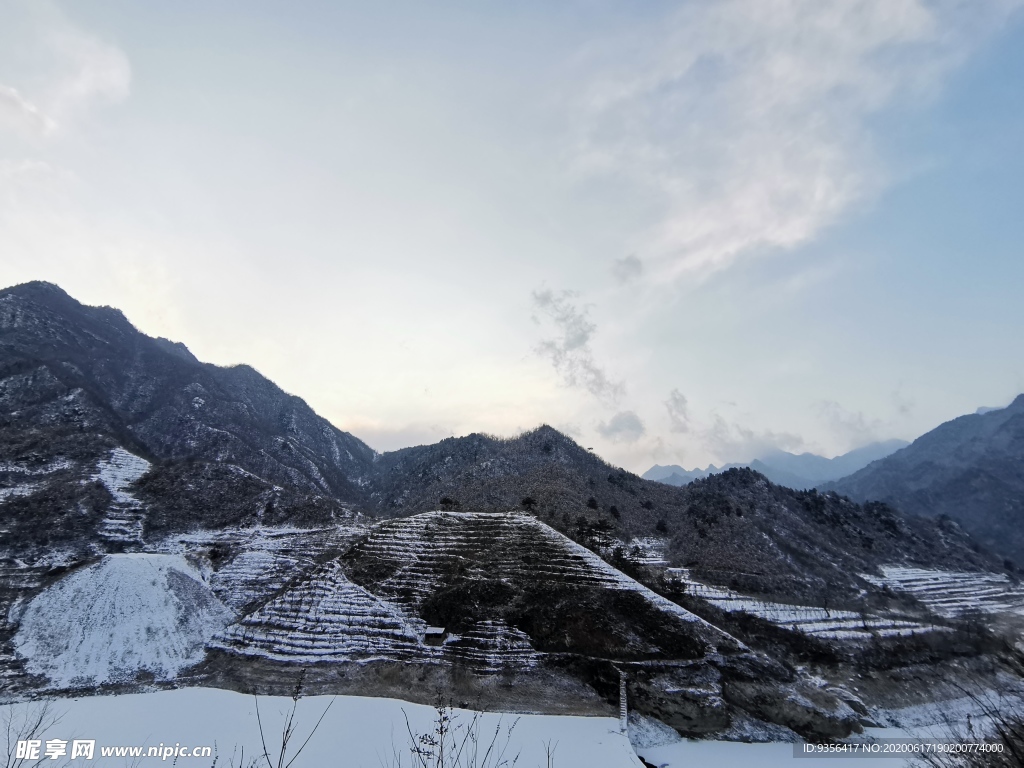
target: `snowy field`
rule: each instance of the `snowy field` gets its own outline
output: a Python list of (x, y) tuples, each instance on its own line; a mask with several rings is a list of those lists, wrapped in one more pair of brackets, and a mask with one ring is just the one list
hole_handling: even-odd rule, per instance
[[(751, 744), (735, 742), (682, 740), (676, 743), (639, 750), (644, 759), (660, 768), (835, 768), (842, 765), (877, 765), (886, 768), (906, 768), (912, 764), (902, 758), (857, 760), (850, 761), (826, 757), (794, 757), (794, 745), (787, 743), (759, 743)], [(905, 738), (907, 734), (878, 730), (873, 736), (883, 737)]]
[[(243, 746), (247, 761), (262, 751), (254, 697), (220, 689), (190, 688), (150, 693), (53, 700), (53, 710), (62, 717), (42, 739), (95, 739), (97, 756), (91, 761), (76, 760), (75, 766), (122, 766), (131, 763), (124, 758), (101, 758), (98, 750), (104, 746), (140, 746), (177, 745), (214, 747), (218, 766), (238, 765)], [(835, 768), (835, 758), (794, 758), (792, 744), (686, 740), (674, 737), (667, 743), (633, 749), (615, 718), (500, 714), (483, 714), (479, 731), (483, 743), (499, 728), (503, 735), (511, 725), (505, 756), (509, 760), (519, 753), (518, 768), (546, 768), (545, 744), (555, 746), (553, 768), (642, 768), (637, 753), (659, 768)], [(405, 716), (416, 734), (430, 732), (436, 715), (433, 708), (392, 699), (343, 696), (318, 696), (301, 699), (297, 709), (297, 727), (292, 743), (296, 747), (308, 738), (314, 724), (330, 703), (323, 721), (295, 762), (293, 768), (378, 768), (394, 765), (393, 746), (402, 754), (402, 766), (410, 766)], [(269, 751), (276, 764), (282, 726), (293, 702), (285, 697), (261, 697), (258, 704)], [(212, 766), (212, 758), (181, 757), (164, 762), (157, 757), (141, 758), (136, 765)], [(905, 738), (909, 732), (897, 728), (868, 729), (865, 738)], [(455, 726), (469, 723), (473, 713), (455, 710)], [(904, 768), (908, 763), (900, 758), (883, 761), (888, 768)], [(36, 704), (15, 704), (16, 715), (26, 712)]]
[[(79, 762), (84, 766), (123, 766), (126, 758), (99, 758), (100, 746), (159, 745), (216, 746), (219, 767), (229, 765), (233, 750), (244, 747), (247, 760), (262, 751), (253, 697), (218, 689), (191, 688), (151, 693), (55, 700), (53, 708), (64, 716), (43, 738), (96, 739), (96, 760)], [(403, 766), (409, 766), (405, 715), (416, 733), (430, 732), (435, 714), (431, 707), (383, 698), (317, 696), (302, 699), (298, 704), (295, 744), (300, 745), (328, 704), (334, 701), (317, 731), (294, 764), (294, 768), (378, 768), (389, 765), (393, 745), (403, 752)], [(484, 714), (480, 729), (481, 741), (489, 741), (496, 728), (514, 726), (508, 740), (507, 759), (519, 754), (518, 768), (546, 768), (545, 743), (556, 746), (554, 768), (641, 768), (627, 737), (619, 732), (617, 718)], [(276, 761), (284, 717), (293, 702), (283, 697), (261, 697), (259, 707), (269, 750)], [(175, 765), (210, 768), (211, 758), (178, 758)], [(140, 760), (138, 766), (172, 764), (153, 757)], [(470, 721), (471, 713), (457, 710), (456, 726)], [(32, 704), (16, 704), (22, 710)]]

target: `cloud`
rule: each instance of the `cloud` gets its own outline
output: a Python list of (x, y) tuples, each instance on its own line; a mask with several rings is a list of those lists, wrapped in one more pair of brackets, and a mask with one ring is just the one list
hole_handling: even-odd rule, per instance
[(624, 411), (615, 414), (608, 422), (601, 422), (596, 427), (599, 434), (605, 438), (615, 442), (634, 442), (643, 436), (646, 431), (642, 422), (634, 411)]
[(794, 451), (804, 448), (805, 443), (802, 437), (793, 433), (768, 430), (759, 431), (750, 429), (738, 424), (727, 421), (718, 413), (712, 415), (710, 423), (702, 426), (699, 430), (699, 436), (703, 444), (723, 462), (747, 462), (776, 450)]
[(681, 393), (677, 389), (673, 389), (664, 404), (668, 412), (669, 417), (670, 431), (677, 433), (685, 433), (689, 432), (691, 428), (687, 398)]
[[(614, 403), (625, 391), (624, 384), (612, 380), (595, 361), (589, 342), (596, 331), (596, 325), (589, 319), (587, 307), (577, 307), (573, 300), (579, 295), (571, 291), (554, 292), (550, 290), (540, 290), (532, 293), (534, 307), (552, 322), (558, 334), (557, 338), (542, 341), (536, 349), (539, 354), (549, 359), (567, 385), (584, 389), (606, 403)], [(534, 315), (535, 323), (541, 321)]]
[(827, 424), (832, 433), (845, 442), (850, 449), (859, 447), (879, 440), (884, 424), (880, 419), (869, 419), (860, 411), (852, 411), (848, 410), (835, 401), (824, 400), (817, 403), (816, 407), (821, 417)]
[(57, 76), (51, 87), (50, 97), (54, 114), (71, 119), (97, 104), (114, 104), (126, 99), (130, 92), (131, 68), (127, 56), (118, 48), (102, 41), (73, 25), (66, 17), (58, 13), (51, 16), (51, 23), (42, 35), (44, 43), (56, 60)]
[(612, 272), (613, 276), (620, 284), (624, 284), (639, 278), (643, 272), (643, 264), (641, 260), (633, 254), (614, 261), (612, 267)]
[[(98, 105), (119, 103), (130, 94), (131, 68), (126, 54), (115, 46), (105, 42), (76, 25), (55, 5), (45, 1), (12, 4), (5, 20), (12, 36), (4, 83), (0, 83), (0, 127), (36, 136), (51, 136), (65, 129)], [(22, 87), (11, 84), (18, 79), (13, 62), (23, 68), (19, 74), (28, 86)]]
[(31, 135), (42, 136), (49, 134), (56, 128), (56, 122), (41, 112), (38, 107), (23, 96), (17, 89), (0, 83), (0, 128), (6, 128)]
[(1022, 4), (1022, 0), (963, 2), (959, 0), (718, 0), (688, 3), (668, 18), (658, 18), (657, 27), (616, 37), (587, 58), (588, 71), (598, 71), (578, 105), (578, 167), (589, 173), (629, 180), (656, 194), (666, 212), (648, 244), (659, 276), (722, 268), (746, 252), (796, 245), (808, 241), (857, 203), (885, 186), (888, 174), (873, 150), (870, 119), (883, 108), (928, 97), (937, 90), (945, 75)]

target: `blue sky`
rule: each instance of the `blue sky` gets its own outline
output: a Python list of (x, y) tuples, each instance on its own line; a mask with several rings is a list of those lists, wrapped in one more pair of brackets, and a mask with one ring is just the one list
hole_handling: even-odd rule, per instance
[(145, 332), (184, 341), (200, 358), (221, 364), (247, 362), (380, 450), (478, 431), (509, 435), (547, 421), (627, 468), (746, 460), (771, 447), (833, 455), (877, 439), (914, 437), (955, 415), (1008, 402), (1024, 389), (1024, 314), (1018, 310), (1024, 228), (1024, 13), (1016, 0), (733, 0), (669, 3), (445, 3), (153, 4), (3, 0), (0, 11), (0, 284), (50, 279), (86, 303), (118, 305)]

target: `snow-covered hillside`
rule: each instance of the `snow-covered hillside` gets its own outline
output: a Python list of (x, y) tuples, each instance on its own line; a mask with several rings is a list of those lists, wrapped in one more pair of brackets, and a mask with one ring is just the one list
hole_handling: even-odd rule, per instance
[(221, 601), (238, 611), (262, 602), (314, 568), (318, 557), (325, 552), (342, 550), (367, 530), (364, 526), (346, 522), (327, 527), (305, 528), (277, 526), (230, 527), (213, 531), (208, 530), (176, 535), (156, 544), (154, 548), (161, 552), (182, 554), (186, 552), (220, 550), (227, 553), (226, 559), (210, 577), (210, 587)]
[(179, 672), (203, 659), (208, 638), (232, 621), (235, 616), (211, 592), (200, 573), (181, 556), (148, 554), (107, 555), (102, 561), (64, 577), (31, 600), (23, 611), (14, 643), (19, 655), (25, 658), (27, 671), (46, 676), (53, 687), (89, 686), (132, 679), (140, 672), (148, 672), (158, 679), (173, 679)]
[(411, 624), (398, 609), (349, 581), (337, 561), (332, 561), (314, 572), (305, 580), (228, 629), (212, 643), (214, 648), (287, 661), (346, 661), (382, 658), (402, 659), (418, 654), (422, 629)]
[(500, 513), (480, 513), (434, 511), (387, 523), (374, 530), (362, 545), (362, 552), (395, 566), (393, 573), (379, 585), (380, 593), (413, 610), (442, 583), (447, 569), (444, 564), (454, 559), (474, 559), (487, 552), (487, 576), (497, 579), (533, 579), (558, 584), (636, 592), (652, 605), (684, 621), (702, 626), (711, 635), (729, 637), (689, 612), (667, 600), (607, 563), (597, 555), (530, 515), (516, 512)]
[(958, 572), (895, 566), (881, 567), (882, 578), (864, 575), (864, 579), (878, 586), (910, 594), (941, 616), (955, 618), (970, 612), (993, 613), (1015, 613), (1024, 616), (1024, 587), (1012, 584), (1005, 574), (977, 572)]
[(686, 586), (687, 592), (722, 610), (748, 613), (769, 621), (781, 627), (820, 638), (844, 641), (867, 641), (875, 637), (905, 636), (937, 631), (945, 631), (945, 628), (918, 622), (911, 619), (875, 616), (840, 610), (830, 610), (820, 607), (786, 604), (766, 601), (743, 595), (726, 588), (705, 584), (691, 578), (689, 570), (684, 568), (671, 568), (667, 569)]

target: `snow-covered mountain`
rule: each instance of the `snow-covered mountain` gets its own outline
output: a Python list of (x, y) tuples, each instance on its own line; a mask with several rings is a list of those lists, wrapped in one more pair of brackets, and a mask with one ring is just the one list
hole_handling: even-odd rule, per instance
[[(1017, 574), (952, 522), (904, 516), (882, 503), (857, 504), (836, 494), (783, 488), (750, 468), (736, 468), (678, 487), (641, 478), (609, 464), (547, 425), (507, 440), (476, 434), (379, 455), (247, 367), (220, 368), (198, 362), (182, 345), (143, 336), (116, 309), (84, 307), (52, 285), (35, 283), (0, 291), (0, 616), (0, 684), (6, 696), (203, 684), (271, 694), (291, 693), (300, 679), (309, 692), (396, 696), (430, 703), (439, 689), (486, 708), (589, 714), (611, 712), (624, 672), (635, 709), (690, 735), (731, 732), (736, 723), (760, 723), (772, 733), (837, 738), (870, 722), (872, 702), (851, 691), (853, 670), (878, 675), (877, 702), (897, 691), (927, 701), (930, 689), (901, 678), (913, 666), (914, 681), (1009, 669), (992, 632), (1018, 632), (1024, 604)], [(984, 602), (984, 628), (962, 609), (965, 594)]]

